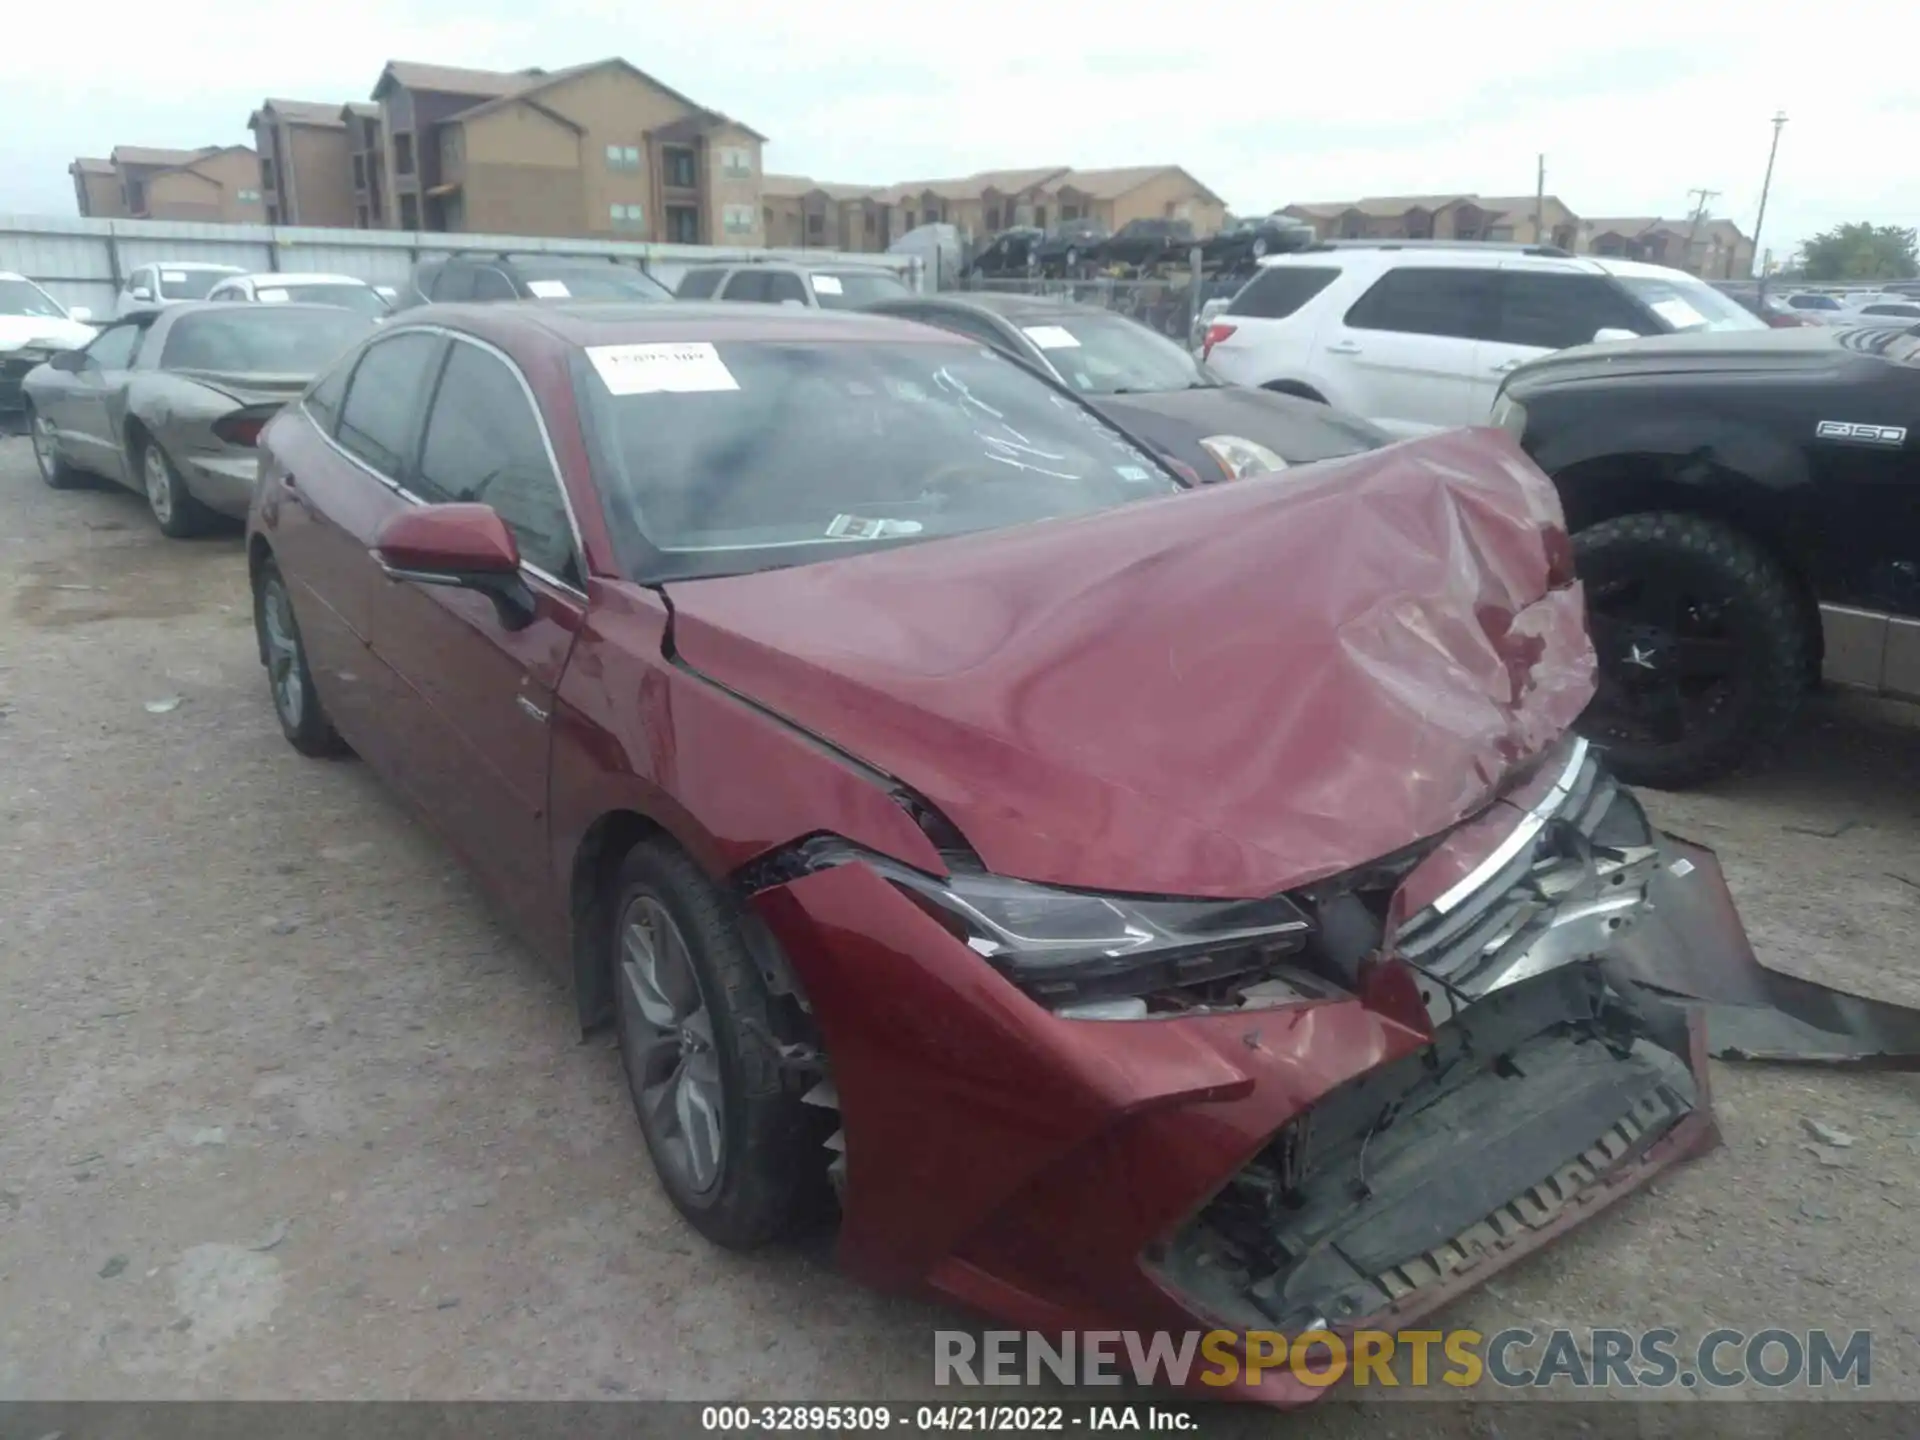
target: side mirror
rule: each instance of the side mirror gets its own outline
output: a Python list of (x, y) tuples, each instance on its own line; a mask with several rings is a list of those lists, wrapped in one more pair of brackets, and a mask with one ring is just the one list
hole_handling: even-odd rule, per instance
[(131, 298), (144, 302), (150, 302), (153, 298), (151, 290), (144, 286), (134, 287), (130, 292)]
[(391, 516), (374, 534), (374, 556), (389, 580), (470, 590), (485, 594), (493, 603), (502, 626), (510, 631), (526, 628), (536, 613), (536, 599), (521, 575), (516, 538), (491, 506), (471, 502), (409, 507)]
[(87, 356), (83, 350), (63, 350), (52, 355), (47, 363), (56, 370), (68, 373), (78, 373), (85, 369), (87, 362)]
[(69, 309), (68, 314), (70, 319), (78, 323), (90, 323), (93, 318), (93, 313), (90, 307), (78, 306)]
[(1618, 327), (1603, 327), (1595, 332), (1593, 339), (1595, 343), (1609, 342), (1642, 338), (1637, 331)]

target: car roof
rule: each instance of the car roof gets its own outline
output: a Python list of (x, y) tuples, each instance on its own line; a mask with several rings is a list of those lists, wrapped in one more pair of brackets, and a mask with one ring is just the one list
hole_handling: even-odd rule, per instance
[(216, 272), (234, 275), (243, 275), (247, 273), (244, 267), (224, 263), (191, 261), (160, 260), (144, 262), (144, 266), (169, 270)]
[(696, 271), (739, 270), (789, 271), (807, 273), (836, 273), (859, 272), (874, 273), (898, 277), (900, 273), (896, 268), (881, 264), (855, 260), (845, 261), (833, 261), (751, 260), (737, 261), (705, 262), (689, 265), (683, 274)]
[(950, 333), (891, 316), (853, 311), (742, 304), (738, 302), (519, 302), (429, 305), (407, 311), (388, 325), (390, 330), (441, 323), (503, 344), (541, 334), (571, 346), (719, 341), (864, 340), (965, 345), (971, 343)]
[(244, 275), (247, 280), (265, 284), (267, 288), (297, 286), (307, 284), (367, 284), (357, 277), (341, 274), (318, 272), (257, 272)]

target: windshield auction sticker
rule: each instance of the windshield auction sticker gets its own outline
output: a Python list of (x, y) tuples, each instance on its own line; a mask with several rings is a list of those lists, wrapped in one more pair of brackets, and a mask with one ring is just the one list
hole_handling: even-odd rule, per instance
[(709, 342), (668, 343), (588, 346), (587, 355), (611, 394), (618, 396), (652, 393), (685, 393), (739, 390), (738, 382)]

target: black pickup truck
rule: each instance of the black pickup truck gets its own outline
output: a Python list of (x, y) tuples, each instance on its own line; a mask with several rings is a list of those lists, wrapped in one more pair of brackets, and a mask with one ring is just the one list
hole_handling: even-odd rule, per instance
[(1599, 691), (1583, 725), (1625, 779), (1664, 788), (1697, 783), (1753, 761), (1782, 737), (1807, 691), (1822, 680), (1920, 700), (1920, 326), (1677, 334), (1566, 350), (1516, 369), (1500, 390), (1492, 415), (1557, 483), (1568, 518), (1600, 663)]

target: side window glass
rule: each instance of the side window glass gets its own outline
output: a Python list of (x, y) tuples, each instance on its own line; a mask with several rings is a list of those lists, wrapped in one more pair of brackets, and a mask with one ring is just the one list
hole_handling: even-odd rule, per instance
[(324, 433), (330, 435), (334, 433), (340, 409), (357, 356), (350, 355), (335, 365), (333, 369), (318, 379), (305, 398), (305, 404), (315, 422)]
[(432, 297), (435, 302), (457, 302), (473, 299), (475, 291), (475, 272), (468, 266), (456, 264), (447, 264), (434, 279)]
[(564, 499), (532, 405), (516, 374), (501, 359), (474, 345), (457, 342), (452, 347), (427, 426), (416, 489), (430, 502), (468, 502), (490, 504), (514, 533), (524, 562), (577, 586), (581, 578), (574, 560), (572, 534)]
[(1228, 313), (1253, 318), (1283, 318), (1292, 315), (1340, 275), (1338, 267), (1266, 266), (1234, 296), (1228, 307)]
[(768, 276), (763, 270), (743, 269), (734, 273), (724, 288), (721, 298), (728, 301), (764, 301), (767, 297), (766, 283)]
[(502, 272), (490, 267), (475, 272), (473, 282), (473, 292), (475, 300), (486, 301), (512, 300), (518, 298), (514, 285)]
[(709, 268), (690, 270), (682, 277), (676, 292), (678, 298), (691, 299), (706, 299), (712, 297), (725, 271)]
[(1505, 271), (1501, 275), (1499, 317), (1496, 339), (1502, 343), (1553, 350), (1591, 343), (1598, 331), (1606, 327), (1645, 333), (1652, 328), (1630, 303), (1606, 281), (1596, 276), (1535, 271)]
[(766, 293), (762, 298), (771, 303), (779, 303), (790, 300), (806, 304), (808, 297), (806, 287), (800, 276), (787, 271), (775, 271), (767, 274), (764, 278), (766, 282)]
[(127, 324), (109, 328), (97, 336), (86, 348), (87, 355), (100, 369), (112, 371), (128, 369), (145, 333), (145, 327)]
[(1344, 321), (1349, 328), (1462, 339), (1489, 339), (1494, 336), (1497, 270), (1458, 268), (1427, 268), (1408, 266), (1389, 270), (1348, 310)]
[(371, 468), (397, 482), (403, 480), (441, 342), (435, 334), (402, 334), (368, 346), (349, 382), (337, 425), (336, 442)]

